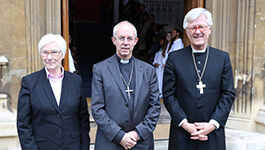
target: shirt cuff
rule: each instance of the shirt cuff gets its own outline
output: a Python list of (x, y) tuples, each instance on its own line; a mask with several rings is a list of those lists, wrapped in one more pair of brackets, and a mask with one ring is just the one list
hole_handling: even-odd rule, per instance
[(125, 134), (126, 133), (122, 130), (121, 129), (115, 137), (113, 141), (118, 144), (120, 144), (121, 139), (122, 139)]
[(138, 140), (139, 140), (143, 139), (138, 130), (136, 128), (135, 130), (138, 135)]
[(186, 118), (184, 119), (179, 123), (179, 127), (181, 127), (183, 123), (188, 122), (188, 120)]
[(220, 125), (216, 120), (212, 119), (208, 122), (211, 123), (216, 127), (217, 130), (220, 126)]

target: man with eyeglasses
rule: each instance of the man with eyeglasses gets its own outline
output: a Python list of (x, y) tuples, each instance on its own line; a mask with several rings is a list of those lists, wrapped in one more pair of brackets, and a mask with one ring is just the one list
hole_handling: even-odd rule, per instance
[(129, 21), (123, 21), (114, 26), (112, 41), (116, 48), (116, 54), (105, 60), (94, 65), (93, 68), (92, 91), (92, 114), (98, 126), (96, 137), (95, 146), (95, 150), (121, 150), (125, 149), (142, 150), (153, 150), (154, 148), (153, 132), (155, 128), (160, 112), (160, 106), (158, 84), (154, 67), (132, 56), (133, 49), (138, 40), (137, 36), (137, 32), (134, 26)]
[(231, 108), (235, 97), (232, 69), (228, 53), (209, 46), (208, 43), (208, 39), (211, 33), (213, 24), (211, 13), (203, 8), (194, 8), (187, 13), (184, 19), (183, 27), (186, 31), (187, 36), (190, 41), (191, 45), (180, 50), (176, 51), (170, 53), (165, 66), (163, 85), (163, 95), (166, 108), (171, 116), (171, 122), (169, 144), (169, 150), (174, 150), (178, 149), (183, 150), (225, 150), (225, 133), (224, 128)]

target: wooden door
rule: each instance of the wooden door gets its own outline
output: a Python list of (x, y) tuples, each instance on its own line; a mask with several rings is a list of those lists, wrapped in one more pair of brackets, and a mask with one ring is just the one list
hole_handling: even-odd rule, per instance
[(61, 0), (62, 7), (61, 11), (62, 17), (62, 35), (65, 40), (66, 40), (67, 44), (67, 48), (65, 56), (63, 62), (63, 66), (65, 70), (69, 71), (69, 50), (68, 52), (69, 46), (69, 11), (68, 13), (69, 7), (69, 0)]
[[(184, 14), (183, 18), (185, 16), (187, 12), (191, 10), (193, 8), (200, 7), (204, 8), (204, 0), (184, 0)], [(186, 46), (190, 44), (190, 43), (187, 37), (186, 32), (184, 29), (183, 34), (183, 40), (184, 46)]]

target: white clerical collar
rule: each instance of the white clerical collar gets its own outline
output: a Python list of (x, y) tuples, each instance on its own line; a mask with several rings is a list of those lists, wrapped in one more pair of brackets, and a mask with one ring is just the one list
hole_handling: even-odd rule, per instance
[(121, 59), (120, 58), (120, 63), (125, 64), (129, 63), (129, 60)]
[(197, 50), (192, 47), (191, 46), (193, 53), (204, 53), (206, 50), (206, 48), (202, 50)]
[(127, 64), (131, 62), (132, 62), (132, 61), (134, 57), (132, 56), (128, 59), (124, 59), (120, 58), (116, 53), (116, 58), (119, 63), (123, 64)]

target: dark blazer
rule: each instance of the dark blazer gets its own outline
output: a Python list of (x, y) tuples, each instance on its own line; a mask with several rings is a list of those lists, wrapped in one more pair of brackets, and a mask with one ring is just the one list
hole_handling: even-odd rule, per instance
[[(224, 127), (234, 100), (235, 96), (233, 81), (233, 75), (230, 61), (228, 53), (211, 47), (209, 49), (209, 57), (205, 72), (201, 82), (206, 83), (206, 88), (204, 88), (204, 94), (201, 95), (196, 87), (198, 80), (192, 58), (192, 51), (191, 46), (186, 47), (186, 48), (176, 51), (170, 53), (166, 63), (163, 82), (163, 91), (164, 103), (172, 118), (171, 122), (169, 144), (169, 149), (174, 150), (178, 149), (185, 150), (204, 150), (208, 149), (223, 150), (225, 149), (225, 136)], [(198, 122), (209, 122), (211, 118), (215, 120), (220, 124), (220, 128), (214, 131), (208, 135), (208, 141), (204, 142), (191, 140), (189, 136), (192, 136), (178, 125), (186, 117), (190, 123)]]
[(120, 130), (127, 132), (136, 129), (142, 138), (133, 149), (136, 150), (150, 150), (154, 149), (153, 134), (160, 112), (160, 106), (158, 85), (154, 67), (146, 63), (135, 58), (135, 62), (136, 84), (134, 104), (134, 111), (132, 119), (130, 119), (127, 96), (125, 94), (124, 84), (119, 73), (118, 63), (115, 55), (93, 66), (92, 93), (92, 114), (98, 126), (95, 144), (95, 150), (123, 150), (119, 142), (114, 143), (114, 139)]
[(18, 133), (22, 149), (25, 150), (88, 150), (90, 141), (89, 136), (89, 117), (86, 100), (83, 93), (81, 76), (64, 71), (64, 77), (62, 83), (62, 87), (60, 105), (58, 106), (50, 84), (46, 75), (45, 68), (39, 71), (26, 76), (22, 78), (21, 87), (18, 100), (17, 117), (17, 125)]

